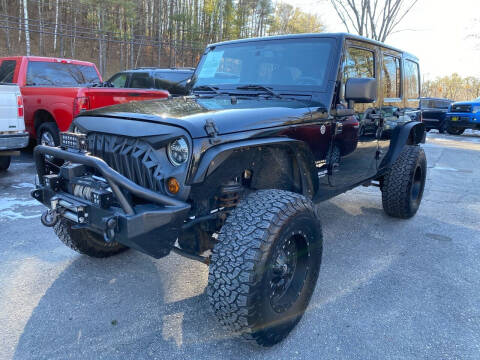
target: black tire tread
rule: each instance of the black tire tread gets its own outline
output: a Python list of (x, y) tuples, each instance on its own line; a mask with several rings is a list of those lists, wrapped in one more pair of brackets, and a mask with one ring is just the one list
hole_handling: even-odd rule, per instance
[(37, 144), (40, 145), (41, 143), (41, 137), (43, 132), (45, 131), (49, 131), (52, 135), (56, 146), (60, 145), (60, 135), (59, 130), (55, 122), (45, 122), (38, 127), (37, 134)]
[(79, 253), (90, 256), (90, 257), (101, 258), (109, 257), (120, 253), (128, 249), (127, 247), (117, 242), (112, 242), (108, 243), (102, 240), (100, 235), (94, 233), (88, 230), (82, 229), (72, 229), (73, 223), (65, 219), (59, 219), (57, 223), (53, 226), (54, 231), (60, 240), (71, 249)]
[(389, 171), (384, 177), (382, 187), (382, 203), (384, 211), (390, 216), (405, 219), (412, 217), (415, 213), (416, 209), (413, 213), (409, 206), (410, 195), (409, 191), (413, 178), (413, 173), (418, 162), (426, 161), (424, 150), (420, 146), (406, 145)]
[[(261, 190), (247, 196), (232, 212), (220, 232), (217, 243), (213, 251), (209, 272), (208, 298), (214, 312), (221, 324), (229, 330), (240, 335), (245, 339), (264, 346), (269, 346), (278, 340), (272, 339), (266, 344), (252, 329), (256, 327), (251, 321), (262, 316), (254, 313), (253, 303), (256, 295), (253, 290), (259, 279), (255, 272), (255, 266), (266, 256), (272, 242), (282, 226), (293, 214), (303, 211), (311, 211), (317, 218), (312, 201), (298, 194), (280, 190)], [(308, 299), (313, 291), (313, 287), (310, 292)], [(315, 279), (319, 276), (316, 272)]]
[(0, 171), (4, 171), (8, 170), (9, 167), (11, 163), (11, 156), (0, 156)]

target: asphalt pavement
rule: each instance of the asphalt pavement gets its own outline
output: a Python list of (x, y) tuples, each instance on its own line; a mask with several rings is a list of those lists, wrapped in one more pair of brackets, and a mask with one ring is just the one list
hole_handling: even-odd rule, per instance
[(173, 254), (157, 260), (132, 250), (110, 259), (94, 259), (79, 255), (62, 244), (50, 229), (41, 225), (39, 217), (43, 209), (29, 195), (35, 175), (30, 151), (15, 159), (10, 170), (0, 176), (0, 359), (363, 359), (480, 359), (480, 131), (459, 136), (430, 133), (424, 146), (428, 161), (427, 185), (420, 210), (412, 220), (391, 219), (383, 213), (379, 188), (358, 188), (319, 205), (324, 231), (324, 253), (322, 267), (316, 289), (304, 318), (286, 340), (272, 348), (264, 349), (239, 341), (217, 323), (210, 310), (206, 294), (208, 269), (205, 265)]

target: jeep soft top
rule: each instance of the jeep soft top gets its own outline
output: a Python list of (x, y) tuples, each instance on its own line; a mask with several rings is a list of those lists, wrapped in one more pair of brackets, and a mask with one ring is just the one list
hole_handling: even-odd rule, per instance
[[(420, 76), (418, 60), (413, 56), (383, 44), (349, 34), (309, 34), (250, 39), (215, 44), (208, 46), (189, 84), (191, 95), (179, 98), (123, 104), (83, 113), (75, 121), (71, 132), (62, 134), (62, 147), (37, 146), (34, 153), (40, 183), (31, 195), (49, 207), (42, 217), (44, 225), (53, 227), (60, 240), (81, 253), (97, 257), (111, 256), (131, 247), (157, 258), (176, 252), (209, 265), (208, 296), (216, 317), (229, 329), (264, 346), (270, 346), (282, 340), (302, 317), (314, 289), (321, 263), (322, 235), (319, 216), (312, 203), (324, 200), (360, 185), (373, 185), (381, 188), (383, 209), (391, 216), (407, 219), (417, 212), (422, 198), (426, 175), (426, 159), (420, 144), (426, 139), (419, 108)], [(49, 161), (49, 156), (66, 161), (58, 168)]]

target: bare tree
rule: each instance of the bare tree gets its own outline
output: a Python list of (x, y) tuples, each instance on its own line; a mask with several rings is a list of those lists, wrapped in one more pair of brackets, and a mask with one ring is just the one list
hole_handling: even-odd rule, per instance
[(344, 24), (348, 32), (353, 31), (360, 35), (384, 42), (390, 35), (396, 31), (397, 27), (418, 1), (419, 0), (330, 0), (331, 3), (343, 24)]
[(29, 56), (30, 56), (31, 51), (30, 46), (30, 37), (29, 24), (28, 9), (28, 5), (27, 0), (23, 0), (24, 21), (25, 30), (26, 48), (26, 55)]

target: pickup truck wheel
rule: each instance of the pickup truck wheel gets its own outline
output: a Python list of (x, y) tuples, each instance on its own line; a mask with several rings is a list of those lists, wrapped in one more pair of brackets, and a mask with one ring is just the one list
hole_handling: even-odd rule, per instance
[(448, 134), (455, 135), (462, 135), (464, 133), (465, 129), (461, 128), (449, 127), (448, 126), (446, 130)]
[(277, 190), (261, 190), (251, 194), (239, 203), (227, 219), (218, 236), (218, 241), (213, 250), (209, 271), (208, 286), (208, 298), (218, 320), (228, 329), (262, 346), (271, 346), (283, 340), (300, 320), (307, 307), (316, 284), (320, 268), (322, 252), (322, 235), (320, 223), (310, 200), (298, 194)]
[(6, 171), (9, 167), (11, 163), (11, 156), (0, 156), (0, 171)]
[(129, 248), (117, 242), (106, 243), (101, 235), (85, 229), (72, 229), (73, 223), (61, 217), (55, 225), (53, 229), (60, 240), (66, 245), (72, 249), (82, 254), (97, 258), (103, 258), (112, 256), (122, 252)]
[(439, 127), (439, 132), (440, 134), (444, 134), (445, 133), (447, 129), (447, 125), (446, 121), (443, 121)]
[(426, 178), (427, 164), (424, 150), (419, 146), (415, 146), (407, 145), (403, 150), (383, 180), (382, 193), (382, 202), (384, 210), (389, 216), (406, 219), (414, 216), (418, 209), (422, 199)]
[(58, 128), (55, 123), (51, 122), (47, 122), (42, 124), (41, 124), (37, 131), (37, 143), (40, 145), (59, 146), (60, 142), (60, 137)]

